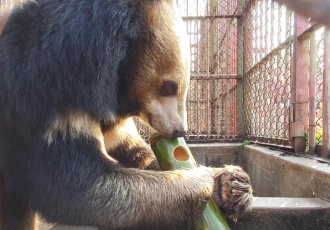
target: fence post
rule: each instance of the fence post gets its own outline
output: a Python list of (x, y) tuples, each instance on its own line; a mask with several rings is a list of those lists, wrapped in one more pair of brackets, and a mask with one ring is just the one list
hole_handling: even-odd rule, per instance
[(239, 5), (242, 16), (238, 18), (237, 19), (237, 52), (238, 52), (237, 59), (237, 70), (238, 76), (242, 78), (237, 80), (237, 111), (236, 109), (238, 122), (237, 126), (238, 126), (237, 132), (238, 131), (237, 135), (240, 137), (246, 137), (247, 132), (246, 127), (245, 117), (244, 102), (245, 104), (244, 95), (244, 70), (245, 66), (244, 61), (244, 21), (243, 23), (244, 14), (245, 0), (241, 0), (239, 1), (240, 7)]
[(315, 32), (312, 32), (310, 36), (310, 64), (309, 85), (309, 154), (315, 154), (316, 140), (316, 55), (317, 51), (316, 44)]
[(294, 13), (295, 20), (294, 33), (294, 44), (293, 65), (292, 84), (291, 82), (292, 92), (292, 117), (290, 125), (290, 139), (295, 152), (300, 153), (305, 151), (306, 147), (306, 141), (305, 134), (308, 129), (308, 71), (309, 73), (308, 64), (308, 41), (305, 39), (300, 40), (299, 37), (309, 26), (308, 19)]
[(323, 146), (322, 157), (325, 158), (330, 158), (330, 103), (330, 58), (329, 54), (330, 50), (330, 33), (329, 29), (325, 29), (324, 34), (324, 63), (323, 84), (323, 142), (322, 140)]

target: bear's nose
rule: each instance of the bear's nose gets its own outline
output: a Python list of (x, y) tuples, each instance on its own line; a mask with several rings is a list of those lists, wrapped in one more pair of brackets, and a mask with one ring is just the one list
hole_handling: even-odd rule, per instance
[(181, 130), (175, 130), (172, 136), (174, 137), (172, 138), (183, 137), (186, 135), (187, 131), (183, 129), (179, 129)]

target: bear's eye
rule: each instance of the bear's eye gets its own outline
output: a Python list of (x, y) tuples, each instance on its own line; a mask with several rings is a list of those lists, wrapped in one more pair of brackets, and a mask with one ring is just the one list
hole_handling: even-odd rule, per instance
[(178, 87), (176, 83), (172, 81), (164, 81), (161, 87), (160, 91), (160, 95), (163, 96), (173, 96), (177, 94), (177, 89)]

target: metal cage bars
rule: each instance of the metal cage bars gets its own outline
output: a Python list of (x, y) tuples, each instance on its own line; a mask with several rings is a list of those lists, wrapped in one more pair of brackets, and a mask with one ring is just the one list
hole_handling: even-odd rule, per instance
[(246, 7), (244, 11), (244, 46), (245, 50), (244, 55), (245, 66), (244, 83), (244, 91), (247, 132), (247, 138), (268, 143), (283, 144), (285, 145), (289, 143), (289, 126), (291, 90), (290, 84), (292, 55), (293, 49), (292, 43), (293, 39), (292, 20), (292, 12), (269, 0), (251, 1)]

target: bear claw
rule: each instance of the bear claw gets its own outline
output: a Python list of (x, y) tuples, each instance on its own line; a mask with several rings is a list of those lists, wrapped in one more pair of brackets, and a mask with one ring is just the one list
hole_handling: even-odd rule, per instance
[(241, 167), (231, 165), (227, 165), (219, 169), (215, 169), (215, 188), (213, 194), (214, 199), (224, 215), (229, 218), (235, 220), (251, 209), (253, 199), (251, 182), (249, 176)]

